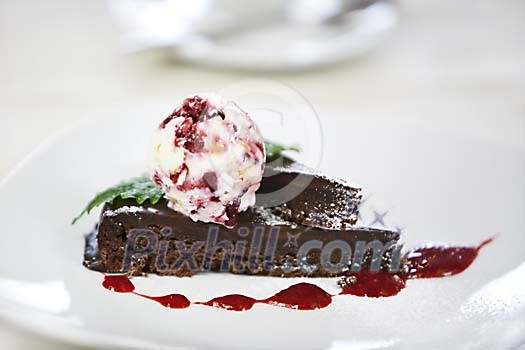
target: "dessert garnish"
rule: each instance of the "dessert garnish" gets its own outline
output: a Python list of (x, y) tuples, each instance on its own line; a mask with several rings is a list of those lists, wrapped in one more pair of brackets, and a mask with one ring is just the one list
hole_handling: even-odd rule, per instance
[(237, 215), (255, 204), (255, 193), (259, 188), (263, 175), (265, 163), (264, 140), (256, 125), (249, 116), (234, 103), (223, 99), (215, 94), (204, 94), (185, 99), (182, 104), (167, 118), (163, 121), (155, 134), (152, 159), (153, 179), (164, 193), (170, 208), (187, 216), (195, 221), (216, 223), (231, 228), (237, 226)]
[(87, 207), (83, 210), (79, 216), (74, 219), (72, 223), (74, 225), (83, 216), (89, 213), (94, 209), (107, 203), (112, 204), (117, 198), (124, 199), (134, 199), (139, 205), (149, 200), (151, 204), (157, 204), (163, 196), (162, 192), (151, 180), (149, 176), (146, 175), (141, 177), (130, 180), (110, 188), (98, 194), (88, 203)]
[[(149, 175), (144, 175), (139, 177), (123, 182), (104, 191), (98, 194), (90, 201), (86, 207), (72, 222), (73, 226), (85, 215), (89, 215), (93, 209), (106, 204), (112, 204), (117, 199), (135, 199), (138, 205), (148, 201), (152, 204), (157, 204), (164, 195), (162, 191), (151, 179)], [(266, 163), (283, 157), (286, 151), (300, 152), (302, 150), (297, 146), (287, 146), (270, 141), (264, 141), (266, 151)]]
[(459, 274), (470, 266), (482, 248), (493, 240), (487, 240), (475, 247), (425, 246), (403, 253), (400, 232), (390, 230), (358, 226), (358, 211), (362, 196), (360, 188), (307, 167), (288, 157), (285, 151), (300, 152), (300, 148), (285, 146), (265, 141), (253, 120), (234, 103), (213, 94), (202, 94), (189, 97), (162, 122), (155, 133), (150, 174), (120, 184), (97, 195), (74, 222), (97, 207), (104, 205), (97, 228), (85, 238), (84, 266), (104, 274), (103, 287), (118, 293), (131, 293), (171, 308), (185, 308), (195, 304), (239, 311), (248, 310), (258, 303), (304, 310), (310, 310), (327, 307), (335, 296), (310, 283), (296, 284), (265, 299), (256, 299), (243, 295), (221, 296), (208, 301), (191, 301), (183, 295), (150, 296), (137, 292), (130, 278), (150, 274), (185, 277), (208, 271), (279, 277), (332, 277), (342, 291), (336, 295), (350, 295), (366, 297), (391, 297), (402, 291), (410, 279), (446, 277)]

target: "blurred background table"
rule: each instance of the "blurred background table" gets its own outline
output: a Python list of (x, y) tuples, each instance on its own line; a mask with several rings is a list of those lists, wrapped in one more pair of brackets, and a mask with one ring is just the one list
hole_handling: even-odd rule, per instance
[[(400, 0), (401, 17), (399, 26), (381, 47), (365, 57), (327, 68), (295, 73), (252, 73), (204, 68), (184, 63), (175, 63), (154, 52), (130, 56), (121, 53), (118, 33), (108, 13), (105, 1), (56, 0), (42, 1), (18, 0), (0, 0), (0, 177), (4, 176), (28, 152), (55, 132), (94, 112), (118, 105), (158, 99), (178, 98), (193, 92), (217, 90), (238, 80), (261, 77), (286, 83), (298, 90), (316, 107), (335, 106), (380, 122), (385, 119), (405, 121), (423, 126), (463, 133), (495, 143), (504, 143), (525, 149), (525, 30), (525, 2), (520, 0), (497, 1), (481, 0), (456, 1), (452, 0)], [(72, 347), (38, 338), (0, 322), (0, 337), (3, 349), (68, 349)]]

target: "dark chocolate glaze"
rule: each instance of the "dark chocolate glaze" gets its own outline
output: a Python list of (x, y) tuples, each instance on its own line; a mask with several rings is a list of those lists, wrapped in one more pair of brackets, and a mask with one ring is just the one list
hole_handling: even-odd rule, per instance
[[(265, 275), (287, 277), (307, 276), (312, 277), (325, 277), (342, 275), (345, 271), (338, 273), (330, 273), (319, 266), (321, 249), (313, 249), (308, 252), (307, 263), (319, 265), (316, 271), (302, 269), (301, 263), (296, 259), (299, 248), (306, 242), (319, 241), (322, 246), (337, 240), (346, 241), (354, 252), (357, 242), (379, 241), (384, 244), (390, 243), (394, 246), (385, 255), (391, 254), (396, 249), (400, 249), (395, 244), (399, 239), (399, 234), (392, 231), (353, 227), (343, 230), (324, 229), (293, 224), (279, 219), (267, 209), (261, 208), (248, 211), (240, 214), (237, 229), (229, 229), (221, 226), (193, 221), (187, 217), (168, 208), (164, 200), (155, 205), (148, 204), (138, 205), (132, 200), (120, 200), (104, 208), (95, 241), (93, 235), (87, 239), (88, 243), (86, 253), (86, 266), (99, 271), (114, 273), (129, 273), (137, 276), (146, 273), (157, 273), (163, 275), (191, 276), (195, 273), (183, 266), (178, 272), (158, 270), (158, 260), (160, 253), (156, 250), (146, 258), (141, 258), (134, 260), (130, 269), (123, 269), (127, 240), (132, 229), (144, 229), (152, 231), (159, 242), (166, 242), (168, 249), (164, 261), (171, 267), (181, 255), (175, 247), (177, 242), (183, 241), (188, 249), (193, 243), (201, 241), (206, 242), (211, 227), (217, 228), (217, 237), (214, 244), (224, 241), (234, 242), (247, 241), (246, 248), (242, 254), (242, 263), (246, 266), (253, 261), (257, 262), (258, 268), (247, 268), (243, 271), (237, 270), (232, 262), (227, 270), (234, 273)], [(210, 271), (220, 271), (224, 250), (218, 249), (211, 262)], [(269, 271), (265, 266), (267, 252), (273, 252), (267, 249), (273, 236), (275, 242), (272, 262), (273, 268)], [(201, 265), (205, 255), (205, 250), (203, 246), (195, 255), (196, 262)], [(341, 252), (335, 249), (332, 255), (333, 262), (339, 261)], [(162, 229), (171, 228), (171, 234), (167, 237)], [(240, 235), (239, 229), (248, 231), (248, 235), (244, 237)], [(369, 263), (368, 256), (364, 257), (363, 266)], [(93, 254), (97, 244), (99, 248), (98, 253)], [(257, 248), (255, 254), (251, 249)]]
[[(344, 181), (331, 178), (285, 159), (283, 165), (268, 165), (265, 177), (257, 194), (256, 206), (238, 215), (236, 229), (229, 229), (223, 226), (193, 221), (189, 218), (170, 209), (164, 200), (154, 205), (148, 202), (139, 205), (133, 200), (118, 200), (104, 207), (96, 234), (87, 238), (85, 265), (94, 270), (111, 273), (124, 273), (132, 275), (155, 273), (162, 275), (191, 276), (196, 270), (183, 266), (175, 272), (171, 269), (159, 269), (159, 260), (172, 267), (180, 256), (176, 243), (183, 241), (189, 249), (195, 242), (206, 241), (210, 230), (213, 226), (218, 229), (216, 242), (228, 241), (234, 244), (239, 241), (247, 241), (246, 248), (239, 255), (238, 264), (230, 263), (226, 270), (222, 262), (228, 250), (218, 249), (213, 256), (209, 270), (286, 277), (326, 277), (342, 275), (345, 271), (329, 272), (319, 264), (321, 249), (313, 249), (308, 252), (305, 261), (297, 261), (298, 250), (305, 242), (320, 241), (323, 246), (338, 239), (346, 242), (354, 253), (357, 242), (369, 242), (376, 241), (395, 244), (399, 239), (399, 234), (393, 231), (356, 227), (358, 207), (361, 198), (360, 189), (349, 185)], [(124, 259), (130, 233), (134, 229), (146, 229), (154, 232), (156, 241), (165, 243), (164, 251), (156, 250), (148, 255), (134, 258), (130, 264), (125, 264)], [(199, 267), (206, 258), (204, 246), (194, 254)], [(282, 205), (279, 196), (288, 196), (290, 190), (295, 195)], [(332, 260), (337, 263), (341, 257), (340, 250), (333, 250)], [(390, 256), (398, 247), (392, 247), (385, 255), (385, 266)], [(364, 256), (363, 267), (370, 262), (371, 256)], [(248, 234), (242, 237), (238, 229), (247, 229)], [(165, 234), (166, 227), (172, 231), (170, 235)], [(268, 260), (269, 251), (274, 259)], [(318, 266), (312, 269), (310, 265)]]
[(356, 225), (358, 217), (358, 207), (362, 198), (361, 188), (349, 184), (344, 180), (333, 178), (286, 158), (281, 158), (267, 165), (257, 198), (257, 206), (272, 208), (272, 212), (281, 217), (297, 224), (322, 228), (343, 229), (347, 226)]

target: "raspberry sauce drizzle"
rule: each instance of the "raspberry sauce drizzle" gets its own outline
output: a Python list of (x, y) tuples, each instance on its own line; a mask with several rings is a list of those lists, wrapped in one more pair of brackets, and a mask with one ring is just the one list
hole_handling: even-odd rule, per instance
[(116, 293), (133, 293), (135, 289), (134, 285), (132, 283), (127, 276), (121, 275), (105, 275), (103, 283), (102, 282), (103, 287), (107, 289)]
[(478, 255), (481, 249), (492, 242), (496, 238), (492, 237), (482, 242), (476, 247), (459, 247), (437, 246), (429, 246), (420, 248), (416, 248), (408, 252), (405, 256), (412, 266), (408, 277), (412, 279), (421, 278), (436, 278), (450, 276), (458, 274), (464, 271), (471, 265)]
[(364, 270), (357, 273), (352, 274), (346, 279), (353, 279), (352, 283), (343, 286), (340, 295), (351, 295), (363, 297), (389, 297), (397, 295), (402, 290), (406, 287), (406, 276), (401, 274), (394, 274), (383, 271), (371, 272), (367, 270)]
[(192, 304), (184, 295), (178, 294), (173, 294), (162, 296), (149, 296), (137, 293), (132, 293), (140, 297), (157, 302), (158, 303), (165, 307), (173, 309), (182, 309), (187, 308)]
[(299, 283), (288, 288), (267, 299), (258, 300), (253, 298), (241, 295), (230, 295), (213, 299), (207, 302), (196, 302), (195, 304), (203, 305), (235, 311), (243, 311), (251, 309), (257, 303), (272, 305), (282, 307), (299, 310), (312, 310), (324, 308), (331, 304), (332, 300), (332, 296), (322, 289), (315, 285), (307, 283)]
[(244, 311), (249, 310), (259, 301), (253, 298), (242, 295), (235, 294), (216, 298), (206, 302), (196, 302), (195, 304), (208, 306), (213, 307), (220, 308), (233, 311)]
[(489, 238), (476, 247), (427, 246), (413, 249), (405, 254), (405, 258), (412, 264), (408, 273), (390, 273), (383, 271), (373, 272), (366, 270), (351, 274), (344, 278), (348, 282), (337, 295), (332, 295), (315, 285), (307, 283), (300, 283), (283, 290), (269, 298), (260, 300), (238, 294), (222, 296), (205, 302), (192, 302), (182, 294), (172, 294), (164, 296), (150, 296), (137, 293), (133, 284), (126, 275), (106, 275), (102, 284), (104, 288), (117, 293), (129, 293), (158, 303), (168, 308), (175, 309), (182, 309), (187, 308), (192, 304), (208, 306), (233, 311), (246, 311), (252, 309), (254, 305), (258, 303), (299, 310), (312, 310), (325, 308), (331, 304), (334, 296), (351, 295), (362, 297), (388, 297), (395, 296), (405, 288), (407, 280), (423, 278), (439, 278), (456, 275), (467, 269), (477, 257), (481, 249), (492, 242), (495, 238)]
[(103, 287), (107, 289), (116, 293), (127, 293), (136, 295), (143, 298), (157, 302), (165, 307), (177, 309), (186, 308), (190, 306), (191, 302), (184, 296), (180, 294), (173, 294), (159, 297), (149, 296), (138, 293), (135, 292), (135, 287), (128, 277), (124, 275), (105, 275), (103, 283)]

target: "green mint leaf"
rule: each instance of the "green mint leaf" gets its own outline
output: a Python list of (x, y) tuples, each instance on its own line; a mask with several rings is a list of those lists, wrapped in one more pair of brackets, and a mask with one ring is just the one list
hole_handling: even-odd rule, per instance
[(147, 175), (142, 177), (127, 181), (108, 189), (105, 191), (100, 193), (93, 198), (79, 216), (74, 219), (72, 223), (74, 225), (80, 218), (89, 213), (95, 208), (108, 203), (113, 203), (115, 199), (119, 198), (126, 199), (136, 199), (138, 204), (142, 204), (148, 200), (153, 204), (157, 204), (163, 196), (162, 192)]
[[(134, 199), (140, 205), (149, 200), (152, 204), (156, 204), (162, 199), (163, 195), (162, 191), (156, 186), (148, 176), (143, 176), (122, 183), (96, 195), (88, 204), (86, 208), (72, 222), (73, 225), (77, 223), (79, 219), (88, 214), (94, 209), (107, 203), (112, 204), (116, 198), (129, 199)], [(283, 156), (283, 152), (287, 151), (302, 152), (298, 146), (286, 146), (268, 141), (265, 141), (266, 157), (266, 162), (271, 162)]]
[(266, 163), (271, 162), (281, 157), (282, 156), (284, 151), (286, 151), (301, 152), (301, 148), (297, 146), (286, 146), (268, 141), (265, 141), (266, 157)]

